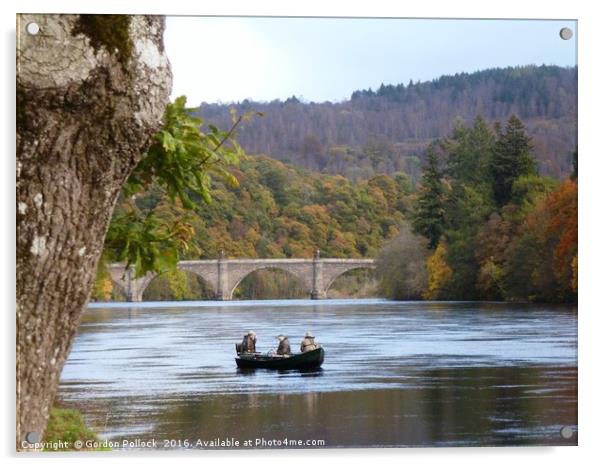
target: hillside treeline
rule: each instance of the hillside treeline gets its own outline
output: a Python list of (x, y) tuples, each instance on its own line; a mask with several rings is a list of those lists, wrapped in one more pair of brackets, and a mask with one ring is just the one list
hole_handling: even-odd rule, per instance
[(357, 90), (347, 102), (323, 103), (304, 102), (295, 97), (264, 103), (245, 100), (234, 105), (202, 104), (198, 112), (204, 119), (224, 128), (230, 124), (232, 107), (239, 114), (252, 110), (262, 112), (265, 116), (247, 121), (236, 137), (248, 153), (269, 154), (280, 160), (315, 171), (342, 175), (353, 180), (367, 179), (377, 174), (390, 174), (403, 170), (416, 180), (420, 177), (420, 166), (425, 161), (426, 147), (435, 139), (444, 137), (452, 131), (458, 118), (471, 125), (478, 114), (490, 122), (505, 121), (514, 113), (523, 121), (532, 139), (534, 156), (541, 174), (561, 179), (569, 175), (571, 168), (571, 154), (576, 144), (577, 86), (577, 69), (552, 66), (526, 66), (482, 71), (445, 76), (429, 82), (381, 86), (375, 90)]
[[(535, 159), (532, 139), (519, 117), (513, 116), (502, 123), (491, 124), (479, 116), (470, 125), (457, 121), (450, 134), (429, 144), (419, 184), (413, 183), (409, 174), (378, 175), (354, 182), (342, 176), (315, 173), (265, 156), (247, 156), (229, 170), (238, 181), (237, 185), (215, 180), (211, 188), (212, 203), (190, 192), (190, 199), (199, 209), (185, 209), (157, 185), (116, 206), (115, 216), (124, 210), (183, 227), (191, 234), (179, 253), (181, 259), (217, 258), (222, 250), (227, 257), (311, 258), (318, 248), (323, 257), (378, 257), (377, 283), (362, 270), (343, 278), (330, 296), (381, 294), (396, 299), (461, 300), (489, 300), (567, 302), (577, 299), (577, 152), (573, 150), (571, 175), (562, 181), (541, 174)], [(304, 297), (306, 292), (293, 277), (283, 272), (257, 271), (242, 282), (235, 292), (235, 298)], [(146, 299), (176, 299), (211, 298), (211, 292), (200, 280), (173, 269), (154, 281), (149, 288)], [(93, 299), (105, 300), (118, 298), (107, 273), (100, 267)], [(109, 262), (116, 260), (107, 249), (104, 259)]]
[(411, 216), (414, 235), (407, 224), (396, 238), (387, 244), (381, 253), (379, 273), (383, 288), (388, 296), (399, 299), (490, 300), (565, 302), (577, 300), (577, 155), (575, 150), (573, 175), (561, 182), (539, 175), (532, 153), (532, 144), (521, 121), (513, 115), (503, 126), (490, 127), (483, 119), (477, 118), (472, 126), (458, 125), (448, 137), (432, 144), (429, 149), (420, 187)]

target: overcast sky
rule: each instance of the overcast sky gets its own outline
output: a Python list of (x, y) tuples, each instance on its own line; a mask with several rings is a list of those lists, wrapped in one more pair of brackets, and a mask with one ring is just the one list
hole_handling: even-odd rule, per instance
[(190, 106), (204, 102), (229, 102), (249, 99), (263, 101), (286, 98), (295, 95), (309, 101), (338, 101), (348, 99), (354, 90), (379, 87), (381, 83), (394, 84), (429, 80), (445, 74), (476, 71), (488, 68), (530, 64), (552, 64), (571, 67), (576, 64), (576, 35), (569, 41), (561, 40), (558, 33), (562, 27), (570, 27), (576, 34), (576, 22), (570, 21), (375, 19), (168, 17), (165, 38), (165, 46), (172, 65), (174, 80), (172, 97), (187, 95)]

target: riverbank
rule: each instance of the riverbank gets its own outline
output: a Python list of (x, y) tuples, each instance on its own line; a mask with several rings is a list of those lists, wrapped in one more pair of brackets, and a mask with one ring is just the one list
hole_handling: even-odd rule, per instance
[(100, 442), (97, 434), (86, 425), (83, 415), (79, 410), (65, 406), (65, 404), (58, 402), (51, 409), (44, 439), (45, 451), (79, 451), (83, 450), (104, 451), (108, 449), (102, 448), (90, 448), (86, 446)]

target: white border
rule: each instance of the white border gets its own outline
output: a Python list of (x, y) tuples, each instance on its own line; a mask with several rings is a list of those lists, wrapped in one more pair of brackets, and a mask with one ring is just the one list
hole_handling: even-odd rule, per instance
[[(14, 183), (14, 58), (14, 38), (15, 12), (200, 14), (214, 15), (364, 16), (579, 19), (579, 86), (580, 216), (579, 245), (580, 249), (579, 384), (579, 447), (575, 448), (415, 449), (411, 450), (379, 449), (360, 450), (207, 452), (178, 456), (177, 462), (207, 462), (276, 461), (290, 465), (343, 460), (347, 463), (363, 463), (372, 458), (387, 464), (398, 464), (402, 461), (424, 464), (489, 465), (533, 462), (557, 465), (588, 463), (596, 457), (599, 427), (602, 418), (599, 399), (600, 383), (598, 355), (602, 354), (599, 337), (601, 308), (597, 306), (596, 279), (598, 266), (601, 262), (598, 220), (601, 196), (597, 186), (602, 175), (600, 140), (600, 69), (601, 19), (592, 1), (540, 1), (508, 0), (497, 2), (463, 0), (443, 1), (428, 0), (400, 2), (346, 0), (328, 1), (307, 0), (298, 2), (233, 0), (226, 2), (211, 2), (176, 0), (163, 1), (82, 0), (22, 0), (17, 4), (2, 2), (3, 56), (2, 89), (5, 95), (1, 141), (5, 144), (2, 191), (2, 214), (9, 228), (1, 230), (4, 261), (2, 287), (4, 326), (3, 359), (7, 383), (2, 385), (5, 404), (0, 433), (4, 455), (14, 462), (14, 381), (14, 331), (14, 220), (15, 216)], [(107, 461), (143, 464), (163, 464), (167, 459), (164, 454), (156, 453), (151, 456), (103, 454), (85, 457), (85, 462), (105, 465)], [(65, 462), (65, 455), (49, 454), (42, 461)], [(19, 462), (29, 463), (35, 459), (31, 457)], [(78, 461), (84, 459), (71, 454)]]

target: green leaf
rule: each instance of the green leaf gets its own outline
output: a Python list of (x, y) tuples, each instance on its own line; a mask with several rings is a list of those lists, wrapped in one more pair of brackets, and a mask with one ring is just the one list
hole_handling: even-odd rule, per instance
[[(208, 125), (209, 133), (201, 132), (202, 119), (191, 115), (192, 109), (186, 108), (186, 97), (180, 96), (167, 106), (163, 118), (163, 127), (154, 136), (153, 143), (124, 185), (119, 206), (115, 211), (105, 240), (105, 249), (112, 260), (123, 261), (134, 268), (137, 278), (151, 271), (159, 272), (175, 267), (182, 253), (190, 248), (190, 240), (194, 235), (194, 229), (184, 221), (187, 211), (194, 211), (200, 208), (190, 195), (195, 194), (207, 204), (211, 202), (210, 190), (213, 176), (233, 186), (238, 186), (238, 179), (229, 171), (246, 154), (233, 138), (234, 127), (227, 131), (222, 131), (213, 125)], [(153, 207), (140, 209), (134, 201), (134, 195), (147, 191), (156, 191), (165, 195), (176, 205), (181, 206), (181, 215), (177, 218), (167, 214), (161, 203)], [(233, 119), (239, 122), (234, 111)]]

